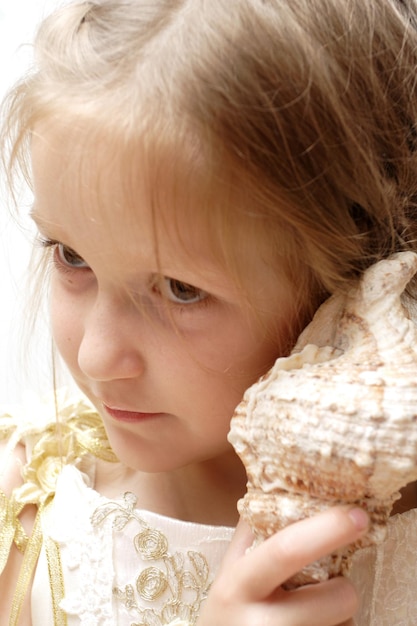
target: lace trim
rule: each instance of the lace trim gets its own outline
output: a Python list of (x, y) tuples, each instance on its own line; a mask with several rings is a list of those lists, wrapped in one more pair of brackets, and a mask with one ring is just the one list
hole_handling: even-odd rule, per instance
[[(61, 548), (62, 561), (68, 574), (69, 588), (59, 606), (66, 614), (77, 617), (77, 622), (82, 626), (114, 626), (111, 592), (113, 581), (112, 554), (112, 543), (105, 528), (98, 529), (94, 532), (89, 519), (82, 514), (74, 512), (74, 516), (71, 520), (71, 528), (54, 527), (54, 539)], [(70, 580), (75, 575), (73, 584)]]
[[(195, 626), (201, 604), (206, 597), (210, 586), (209, 577), (209, 567), (205, 556), (199, 552), (189, 551), (185, 554), (178, 552), (171, 554), (166, 536), (158, 530), (150, 527), (135, 509), (137, 502), (136, 496), (131, 493), (125, 493), (122, 502), (112, 502), (101, 505), (94, 511), (91, 520), (93, 527), (99, 527), (106, 520), (112, 520), (112, 530), (120, 533), (130, 521), (137, 526), (138, 531), (133, 540), (133, 547), (139, 559), (149, 562), (149, 566), (141, 570), (134, 583), (122, 587), (114, 586), (113, 593), (116, 599), (123, 604), (130, 614), (140, 621), (132, 622), (131, 626)], [(163, 601), (162, 608), (141, 608), (141, 601), (151, 603)]]

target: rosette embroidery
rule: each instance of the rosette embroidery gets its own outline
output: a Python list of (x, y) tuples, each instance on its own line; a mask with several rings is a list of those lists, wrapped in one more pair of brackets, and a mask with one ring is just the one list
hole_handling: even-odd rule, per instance
[(113, 590), (116, 600), (122, 603), (134, 620), (130, 626), (195, 626), (201, 602), (205, 599), (210, 585), (208, 563), (203, 554), (190, 550), (183, 553), (179, 551), (170, 554), (167, 537), (156, 528), (151, 528), (135, 508), (138, 499), (131, 493), (125, 493), (121, 502), (108, 502), (98, 507), (94, 512), (91, 519), (93, 527), (100, 526), (106, 520), (112, 519), (113, 532), (122, 532), (128, 523), (137, 525), (137, 532), (133, 539), (133, 548), (138, 558), (138, 566), (140, 570), (133, 582), (122, 587), (116, 585)]

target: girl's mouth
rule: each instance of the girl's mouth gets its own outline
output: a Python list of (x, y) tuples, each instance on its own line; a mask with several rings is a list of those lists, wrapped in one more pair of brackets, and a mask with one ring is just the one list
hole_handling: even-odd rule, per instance
[(125, 410), (121, 409), (111, 408), (104, 404), (103, 406), (108, 414), (114, 419), (118, 421), (131, 422), (138, 422), (157, 418), (162, 416), (162, 413), (157, 413), (137, 412)]

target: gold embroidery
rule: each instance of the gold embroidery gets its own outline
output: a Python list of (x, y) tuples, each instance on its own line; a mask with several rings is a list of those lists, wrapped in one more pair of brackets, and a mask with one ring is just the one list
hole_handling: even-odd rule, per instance
[(138, 577), (136, 583), (136, 587), (139, 594), (144, 600), (151, 601), (157, 600), (161, 596), (163, 595), (168, 585), (167, 577), (161, 570), (155, 567), (149, 567), (142, 572)]
[[(200, 552), (189, 551), (185, 554), (178, 552), (170, 554), (167, 538), (159, 530), (151, 528), (135, 509), (137, 498), (133, 493), (125, 493), (122, 502), (112, 502), (101, 505), (94, 512), (91, 519), (93, 526), (99, 526), (107, 519), (112, 518), (112, 529), (120, 533), (130, 521), (138, 526), (138, 532), (134, 538), (133, 543), (136, 552), (143, 560), (153, 562), (138, 574), (135, 585), (129, 584), (123, 588), (115, 587), (114, 592), (117, 599), (140, 620), (130, 626), (195, 626), (201, 603), (205, 598), (210, 587), (208, 562)], [(140, 599), (150, 603), (159, 600), (162, 604), (162, 609), (140, 607)]]
[(147, 528), (135, 536), (134, 544), (136, 551), (141, 554), (144, 559), (149, 560), (162, 558), (166, 555), (168, 548), (168, 543), (166, 538), (160, 531), (153, 529)]

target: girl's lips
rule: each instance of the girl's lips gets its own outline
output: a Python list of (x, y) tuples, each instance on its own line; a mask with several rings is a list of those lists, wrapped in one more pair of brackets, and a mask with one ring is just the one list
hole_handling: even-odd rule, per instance
[(104, 405), (105, 410), (110, 416), (116, 420), (120, 421), (131, 422), (137, 422), (146, 420), (156, 418), (162, 415), (161, 413), (148, 413), (136, 412), (125, 410), (111, 408), (106, 405)]

